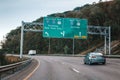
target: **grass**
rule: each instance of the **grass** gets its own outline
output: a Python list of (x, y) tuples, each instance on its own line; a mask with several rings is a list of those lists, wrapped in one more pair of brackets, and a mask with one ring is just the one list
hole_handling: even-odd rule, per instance
[(18, 56), (6, 56), (5, 58), (8, 64), (16, 63), (22, 61), (26, 60), (26, 58), (22, 58), (21, 60)]

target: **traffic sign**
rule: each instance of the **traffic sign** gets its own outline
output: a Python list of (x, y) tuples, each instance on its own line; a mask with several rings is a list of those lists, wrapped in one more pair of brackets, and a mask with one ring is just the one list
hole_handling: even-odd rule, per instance
[(58, 18), (48, 17), (44, 17), (44, 24), (43, 37), (58, 38), (72, 38), (83, 39), (87, 39), (87, 20), (86, 19), (82, 19), (70, 18)]
[(47, 37), (60, 38), (62, 37), (63, 25), (63, 19), (61, 18), (54, 18), (44, 17), (44, 26), (43, 24), (44, 28), (43, 33), (43, 37)]
[[(64, 29), (66, 34), (65, 35), (66, 38), (72, 38), (85, 39), (87, 38), (87, 20), (85, 19), (81, 19), (71, 18), (67, 18), (65, 19), (64, 20), (64, 24), (65, 22), (64, 27), (65, 25)], [(84, 37), (83, 38), (83, 36), (84, 36)]]

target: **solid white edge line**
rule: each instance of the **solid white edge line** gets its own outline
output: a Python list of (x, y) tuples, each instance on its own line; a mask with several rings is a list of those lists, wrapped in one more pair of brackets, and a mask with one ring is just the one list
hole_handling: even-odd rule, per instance
[(33, 75), (40, 65), (40, 61), (38, 61), (38, 65), (37, 66), (28, 76), (23, 79), (23, 80), (27, 80)]

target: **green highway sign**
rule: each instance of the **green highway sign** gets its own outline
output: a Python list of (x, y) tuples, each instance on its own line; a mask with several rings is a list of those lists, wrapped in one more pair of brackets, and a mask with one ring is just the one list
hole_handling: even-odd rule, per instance
[(58, 18), (48, 17), (44, 17), (44, 24), (43, 37), (58, 38), (72, 38), (83, 39), (87, 39), (87, 20), (85, 19), (71, 18)]
[(67, 18), (63, 21), (65, 22), (64, 26), (65, 26), (63, 30), (65, 30), (65, 37), (68, 38), (72, 38), (85, 39), (87, 38), (87, 20), (85, 19), (81, 19), (71, 18)]
[(43, 24), (44, 28), (43, 33), (43, 37), (47, 37), (60, 38), (62, 37), (61, 33), (63, 30), (63, 19), (61, 18), (51, 18), (45, 17), (44, 20), (44, 26)]

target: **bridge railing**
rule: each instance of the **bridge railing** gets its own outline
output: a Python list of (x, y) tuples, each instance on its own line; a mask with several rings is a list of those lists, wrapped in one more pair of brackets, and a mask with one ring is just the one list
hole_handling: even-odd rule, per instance
[(32, 59), (31, 58), (17, 63), (16, 63), (3, 66), (0, 66), (0, 80), (3, 78), (4, 78), (9, 75), (15, 73), (17, 71), (21, 70), (22, 69), (31, 63)]

